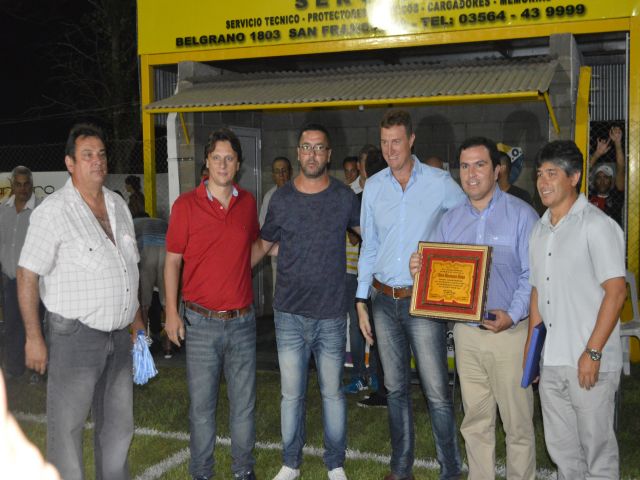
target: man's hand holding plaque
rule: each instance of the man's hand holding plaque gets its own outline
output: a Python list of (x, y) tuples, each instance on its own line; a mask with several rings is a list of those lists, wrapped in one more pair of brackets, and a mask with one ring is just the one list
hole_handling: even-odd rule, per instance
[[(414, 285), (411, 306), (411, 314), (421, 316), (465, 322), (483, 322), (491, 250), (490, 246), (420, 242), (418, 252), (412, 255), (410, 261), (410, 270), (414, 278)], [(496, 312), (496, 320), (487, 329), (499, 331), (505, 328), (510, 319), (505, 312)]]

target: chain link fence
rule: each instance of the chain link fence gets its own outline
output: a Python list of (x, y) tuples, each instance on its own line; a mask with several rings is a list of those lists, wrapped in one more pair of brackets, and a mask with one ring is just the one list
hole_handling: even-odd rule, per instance
[[(63, 185), (68, 177), (64, 161), (65, 143), (26, 145), (16, 145), (0, 146), (0, 202), (11, 194), (9, 176), (14, 167), (20, 165), (28, 167), (34, 174), (34, 187), (37, 196), (42, 198), (52, 193)], [(126, 200), (128, 196), (123, 179), (132, 174), (139, 176), (143, 185), (144, 175), (143, 142), (132, 140), (117, 140), (108, 143), (107, 148), (108, 152), (109, 175), (105, 183), (108, 188), (119, 191)], [(159, 212), (164, 216), (168, 211), (167, 145), (167, 137), (158, 137), (155, 142), (157, 203)]]
[(589, 200), (619, 223), (625, 231), (626, 207), (627, 160), (626, 149), (626, 126), (623, 120), (617, 121), (606, 121), (590, 122), (590, 149), (588, 177), (588, 184)]

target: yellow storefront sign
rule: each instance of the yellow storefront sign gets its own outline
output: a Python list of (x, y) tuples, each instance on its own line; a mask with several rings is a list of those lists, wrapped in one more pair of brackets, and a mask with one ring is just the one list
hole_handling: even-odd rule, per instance
[(138, 0), (139, 54), (176, 53), (195, 50), (249, 48), (278, 45), (353, 39), (377, 38), (478, 29), (493, 29), (517, 26), (532, 26), (551, 23), (622, 18), (637, 15), (639, 0), (619, 0), (612, 2), (600, 0), (269, 0), (244, 0), (224, 2), (213, 0), (182, 0), (177, 9), (174, 0)]

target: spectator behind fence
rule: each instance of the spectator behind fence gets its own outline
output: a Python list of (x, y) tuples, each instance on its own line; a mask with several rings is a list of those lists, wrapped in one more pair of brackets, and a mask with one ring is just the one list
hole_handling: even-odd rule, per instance
[(325, 452), (323, 456), (330, 480), (347, 480), (343, 467), (346, 451), (346, 401), (341, 385), (346, 344), (345, 245), (345, 233), (349, 227), (359, 233), (358, 205), (356, 196), (349, 187), (329, 176), (328, 167), (331, 156), (331, 145), (328, 131), (319, 124), (309, 124), (302, 128), (298, 137), (298, 157), (301, 173), (274, 194), (261, 235), (262, 252), (267, 251), (274, 242), (279, 242), (277, 282), (274, 303), (274, 315), (281, 380), (281, 417), (283, 452), (283, 466), (273, 480), (292, 480), (299, 478), (305, 440), (305, 413), (308, 367), (311, 354), (315, 357), (323, 406), (322, 413)]
[(380, 358), (384, 369), (387, 395), (391, 446), (391, 473), (385, 476), (385, 480), (403, 480), (413, 478), (414, 447), (415, 443), (412, 399), (410, 393), (411, 366), (409, 351), (413, 352), (418, 373), (428, 404), (441, 478), (457, 478), (461, 473), (461, 461), (458, 446), (452, 399), (449, 391), (446, 337), (446, 323), (412, 316), (409, 313), (413, 280), (409, 270), (409, 257), (416, 249), (419, 241), (431, 239), (443, 214), (463, 202), (466, 196), (447, 172), (424, 165), (411, 152), (415, 139), (411, 118), (408, 112), (400, 110), (390, 110), (382, 117), (380, 133), (382, 153), (389, 167), (368, 180), (363, 195), (361, 218), (363, 240), (358, 267), (357, 309), (363, 334), (370, 344), (374, 342), (366, 302), (371, 292), (372, 309)]
[[(165, 239), (168, 226), (167, 222), (161, 218), (139, 217), (133, 220), (140, 257), (140, 296), (142, 317), (145, 325), (149, 326), (149, 311), (152, 301), (154, 288), (158, 289), (161, 308), (161, 327), (165, 328), (165, 294), (163, 276), (166, 252), (165, 245)], [(162, 346), (165, 358), (171, 358), (172, 354), (171, 343), (165, 333), (162, 339)]]
[(141, 191), (141, 185), (140, 178), (135, 175), (130, 175), (125, 178), (125, 187), (129, 195), (129, 200), (128, 205), (133, 218), (142, 217), (146, 216), (144, 195)]
[(507, 153), (499, 151), (500, 159), (500, 168), (498, 180), (498, 184), (501, 190), (522, 200), (532, 206), (532, 199), (530, 194), (525, 190), (517, 186), (510, 183), (511, 168), (512, 166), (511, 158)]
[[(536, 325), (544, 321), (547, 331), (542, 358), (539, 390), (543, 417), (545, 441), (550, 456), (558, 468), (558, 478), (568, 479), (602, 478), (619, 479), (619, 454), (614, 428), (615, 394), (619, 384), (622, 362), (621, 344), (619, 333), (619, 315), (626, 296), (624, 235), (617, 223), (591, 204), (577, 191), (583, 171), (583, 155), (572, 141), (554, 141), (543, 147), (537, 158), (537, 188), (543, 203), (548, 209), (534, 227), (529, 245), (531, 294), (529, 336)], [(526, 359), (529, 339), (524, 354)]]
[[(138, 301), (138, 254), (131, 215), (123, 199), (103, 186), (107, 173), (107, 155), (102, 131), (93, 125), (77, 124), (71, 129), (65, 148), (65, 164), (71, 176), (63, 187), (47, 197), (33, 213), (17, 271), (19, 301), (26, 332), (26, 365), (42, 374), (48, 368), (47, 397), (47, 458), (66, 480), (84, 478), (83, 428), (90, 409), (94, 423), (95, 472), (97, 478), (129, 478), (127, 456), (133, 433), (133, 406), (132, 343), (137, 329), (143, 328)], [(38, 305), (39, 293), (47, 310), (48, 339), (46, 345), (41, 332)], [(133, 321), (134, 335), (128, 332)]]
[[(275, 183), (273, 187), (267, 191), (263, 198), (263, 202), (260, 210), (259, 219), (259, 223), (261, 227), (263, 226), (266, 218), (271, 198), (277, 189), (280, 188), (290, 180), (292, 175), (292, 167), (288, 158), (281, 156), (274, 158), (272, 165), (272, 177)], [(272, 293), (275, 293), (275, 287), (277, 267), (277, 256), (271, 256), (272, 280)]]
[[(506, 478), (534, 480), (536, 472), (533, 418), (534, 405), (532, 388), (521, 389), (522, 367), (520, 361), (527, 337), (530, 292), (528, 246), (530, 233), (539, 216), (530, 205), (503, 192), (497, 183), (501, 169), (499, 152), (494, 141), (481, 137), (465, 140), (459, 149), (459, 158), (461, 185), (468, 198), (466, 202), (444, 214), (433, 240), (437, 242), (490, 245), (495, 261), (491, 262), (487, 298), (487, 310), (494, 315), (494, 319), (486, 319), (480, 324), (456, 322), (454, 329), (456, 364), (459, 374), (465, 416), (460, 429), (464, 438), (471, 480), (495, 478), (496, 406), (506, 434)], [(420, 270), (421, 255), (415, 252), (411, 258), (411, 272), (414, 276)]]
[[(251, 244), (257, 239), (259, 230), (256, 203), (251, 193), (240, 188), (234, 181), (242, 161), (241, 143), (235, 133), (227, 128), (221, 128), (210, 134), (205, 155), (210, 175), (193, 190), (181, 195), (173, 205), (166, 240), (167, 251), (164, 276), (166, 295), (166, 331), (171, 341), (180, 347), (181, 340), (186, 340), (187, 383), (189, 392), (190, 460), (189, 472), (194, 479), (214, 478), (214, 455), (217, 427), (216, 411), (221, 378), (224, 373), (229, 401), (229, 422), (231, 435), (232, 469), (235, 480), (255, 480), (254, 468), (256, 376), (256, 327), (251, 274)], [(178, 312), (178, 294), (182, 268), (182, 296), (185, 307), (184, 323)]]
[(34, 193), (32, 172), (25, 166), (16, 166), (11, 173), (10, 179), (12, 195), (0, 205), (0, 261), (2, 272), (2, 281), (4, 324), (4, 370), (7, 380), (16, 379), (22, 376), (25, 370), (25, 331), (18, 303), (16, 273), (18, 262), (28, 229), (30, 216), (39, 203)]
[[(616, 125), (609, 129), (609, 139), (603, 139), (599, 138), (596, 149), (590, 158), (590, 168), (597, 166), (594, 171), (592, 180), (594, 192), (589, 195), (589, 202), (595, 205), (615, 220), (622, 227), (622, 214), (625, 201), (625, 158), (622, 145), (622, 129)], [(610, 150), (612, 141), (615, 149), (615, 171), (609, 164), (596, 164)]]

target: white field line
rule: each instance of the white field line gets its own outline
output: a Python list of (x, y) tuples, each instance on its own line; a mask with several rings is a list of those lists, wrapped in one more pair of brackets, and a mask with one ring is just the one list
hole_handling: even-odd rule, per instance
[[(141, 474), (134, 480), (153, 480), (161, 477), (164, 473), (189, 459), (189, 449), (185, 448), (160, 462), (150, 467)], [(134, 434), (137, 435), (185, 441), (189, 441), (189, 434), (184, 432), (167, 432), (146, 428), (135, 428)], [(350, 449), (346, 449), (346, 459), (369, 461), (388, 465), (390, 461), (390, 456)], [(46, 414), (37, 415), (22, 413), (15, 413), (15, 417), (21, 421), (46, 424)], [(415, 459), (414, 466), (430, 470), (439, 470), (439, 465), (435, 459)], [(257, 441), (256, 449), (280, 451), (281, 447), (280, 443)], [(556, 480), (556, 473), (547, 469), (537, 469), (536, 478), (542, 480)], [(322, 458), (323, 448), (305, 446), (303, 450), (304, 454), (311, 456)], [(230, 446), (231, 442), (228, 437), (217, 437), (216, 441), (218, 445)], [(504, 465), (497, 465), (496, 474), (505, 478), (506, 470)], [(94, 424), (87, 422), (85, 428), (92, 429)]]
[(176, 453), (156, 464), (148, 468), (141, 474), (137, 476), (134, 480), (154, 480), (159, 478), (171, 469), (187, 461), (191, 455), (188, 447), (180, 450)]

